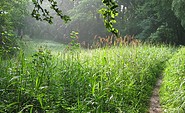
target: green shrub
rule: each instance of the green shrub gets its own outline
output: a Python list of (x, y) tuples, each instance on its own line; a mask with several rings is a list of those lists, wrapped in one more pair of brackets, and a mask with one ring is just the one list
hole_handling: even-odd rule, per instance
[(156, 31), (156, 32), (151, 34), (149, 38), (150, 41), (154, 43), (164, 43), (171, 44), (175, 44), (175, 42), (177, 42), (176, 38), (177, 40), (175, 33), (174, 35), (173, 30), (171, 27), (170, 29), (168, 25), (161, 25)]
[(8, 59), (14, 56), (18, 50), (19, 49), (16, 43), (15, 44), (15, 40), (16, 40), (14, 35), (10, 33), (4, 32), (0, 34), (0, 57), (4, 59)]

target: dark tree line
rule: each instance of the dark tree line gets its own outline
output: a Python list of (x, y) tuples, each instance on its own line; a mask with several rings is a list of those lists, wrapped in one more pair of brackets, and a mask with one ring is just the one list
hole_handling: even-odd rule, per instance
[[(97, 35), (103, 37), (111, 34), (110, 32), (117, 34), (117, 28), (122, 36), (127, 35), (134, 35), (135, 37), (145, 41), (157, 42), (176, 44), (185, 44), (185, 39), (184, 41), (185, 33), (185, 1), (181, 0), (61, 0), (35, 0), (31, 1), (23, 0), (13, 0), (10, 2), (3, 0), (0, 4), (0, 21), (1, 27), (0, 25), (1, 38), (4, 33), (20, 35), (28, 35), (32, 38), (48, 38), (63, 42), (67, 40), (68, 37), (70, 37), (70, 32), (75, 31), (79, 32), (79, 40), (92, 42), (93, 38)], [(31, 18), (31, 13), (37, 20), (41, 20), (43, 22), (39, 22)], [(54, 23), (50, 25), (46, 22)], [(107, 32), (107, 28), (109, 32)]]
[(179, 0), (122, 0), (124, 1), (118, 0), (118, 4), (122, 6), (122, 8), (119, 13), (118, 23), (117, 26), (118, 26), (120, 31), (123, 35), (127, 34), (131, 34), (141, 39), (156, 42), (160, 42), (176, 44), (185, 44), (184, 36), (185, 36), (185, 21), (184, 15), (183, 17), (185, 11), (184, 9), (185, 1)]
[[(124, 35), (128, 34), (133, 35), (140, 39), (149, 41), (154, 42), (158, 42), (176, 44), (185, 44), (184, 36), (185, 34), (185, 20), (184, 11), (185, 1), (179, 0), (122, 0), (102, 0), (102, 2), (108, 7), (104, 7), (100, 0), (80, 0), (82, 1), (75, 0), (76, 4), (66, 10), (71, 18), (72, 20), (67, 26), (66, 28), (76, 29), (80, 34), (80, 36), (84, 41), (85, 39), (90, 40), (86, 37), (93, 37), (96, 33), (97, 35), (102, 34), (107, 34), (105, 30), (103, 30), (102, 22), (102, 18), (103, 16), (105, 26), (108, 30), (114, 32), (112, 33), (117, 33), (117, 28), (121, 34)], [(116, 22), (116, 30), (113, 25)], [(117, 12), (119, 12), (119, 16), (117, 18)], [(101, 33), (95, 31), (100, 31), (104, 31)], [(97, 13), (99, 10), (100, 14)]]

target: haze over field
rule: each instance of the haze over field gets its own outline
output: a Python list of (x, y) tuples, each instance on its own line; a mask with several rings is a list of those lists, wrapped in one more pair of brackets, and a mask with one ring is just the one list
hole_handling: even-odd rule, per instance
[[(185, 61), (185, 14), (185, 1), (181, 0), (9, 0), (1, 0), (0, 5), (0, 113), (98, 113), (173, 113), (185, 113), (184, 91)], [(156, 81), (162, 81), (161, 85)]]

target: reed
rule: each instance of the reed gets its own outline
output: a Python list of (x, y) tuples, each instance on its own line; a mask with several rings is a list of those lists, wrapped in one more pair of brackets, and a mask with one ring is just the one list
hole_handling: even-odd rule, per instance
[(185, 73), (185, 59), (184, 61), (185, 55), (185, 48), (183, 47), (179, 49), (178, 50), (166, 64), (167, 65), (163, 73), (163, 81), (162, 86), (160, 90), (161, 104), (164, 112), (183, 113), (185, 112), (185, 104), (184, 99), (185, 93), (184, 89), (185, 87), (184, 83)]
[[(73, 112), (77, 113), (84, 112), (96, 112), (100, 113), (107, 112), (125, 112), (134, 113), (147, 112), (149, 101), (152, 89), (157, 77), (158, 77), (165, 66), (165, 63), (171, 55), (171, 49), (164, 46), (157, 46), (143, 45), (134, 47), (126, 46), (123, 48), (119, 46), (101, 48), (84, 50), (78, 50), (70, 52), (63, 52), (57, 55), (54, 50), (50, 51), (41, 46), (37, 51), (33, 53), (31, 57), (25, 56), (25, 52), (21, 51), (16, 58), (8, 60), (0, 60), (0, 95), (1, 101), (0, 112), (31, 112), (29, 113), (38, 112)], [(106, 42), (111, 42), (113, 45), (113, 36), (107, 37)], [(101, 41), (105, 41), (105, 39), (101, 39)]]
[[(119, 47), (125, 46), (123, 47), (127, 46), (136, 47), (140, 45), (141, 45), (141, 41), (137, 39), (133, 36), (129, 35), (127, 35), (123, 37), (119, 36), (121, 37), (116, 37), (115, 35), (111, 35), (109, 36), (103, 37), (96, 35), (95, 35), (93, 43), (90, 47), (90, 49), (97, 48), (111, 47), (116, 46), (121, 46)], [(81, 46), (86, 48), (90, 46), (87, 46), (88, 43), (84, 41), (81, 44)]]

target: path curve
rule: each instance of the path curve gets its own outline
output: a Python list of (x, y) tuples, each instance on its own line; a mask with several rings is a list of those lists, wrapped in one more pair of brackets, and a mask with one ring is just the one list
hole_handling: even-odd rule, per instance
[(150, 99), (150, 104), (149, 113), (162, 113), (162, 110), (160, 104), (159, 90), (162, 82), (162, 77), (161, 75), (158, 79), (153, 91), (152, 96)]

